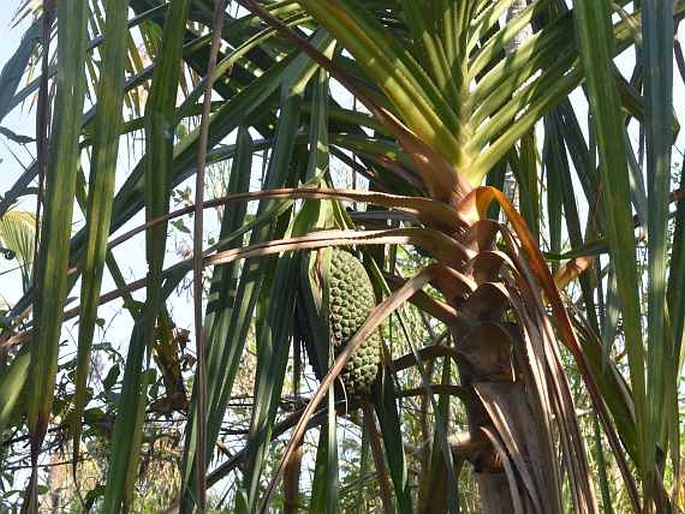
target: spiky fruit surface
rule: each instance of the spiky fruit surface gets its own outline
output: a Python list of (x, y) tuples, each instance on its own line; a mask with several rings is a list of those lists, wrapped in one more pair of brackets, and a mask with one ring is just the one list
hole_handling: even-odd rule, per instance
[[(341, 351), (364, 323), (375, 305), (375, 297), (369, 276), (360, 261), (349, 252), (334, 248), (331, 255), (329, 293), (329, 326), (336, 355)], [(341, 377), (347, 396), (358, 397), (367, 393), (376, 378), (381, 358), (381, 340), (378, 333), (374, 333), (364, 341), (352, 356), (341, 373)]]

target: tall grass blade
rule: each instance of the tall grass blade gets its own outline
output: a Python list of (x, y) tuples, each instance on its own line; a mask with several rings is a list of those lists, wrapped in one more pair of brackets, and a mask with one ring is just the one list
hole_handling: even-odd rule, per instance
[[(113, 513), (128, 506), (133, 492), (132, 476), (135, 476), (142, 433), (142, 425), (149, 374), (143, 372), (143, 360), (146, 353), (148, 365), (150, 360), (150, 346), (155, 337), (156, 322), (162, 306), (162, 273), (166, 244), (166, 222), (150, 228), (146, 234), (146, 258), (148, 266), (146, 304), (133, 332), (127, 358), (118, 416), (115, 423), (112, 444), (117, 450), (114, 454), (109, 468), (102, 512)], [(177, 88), (182, 70), (182, 46), (190, 0), (174, 0), (170, 5), (165, 22), (158, 63), (153, 73), (151, 90), (146, 109), (146, 142), (147, 152), (144, 163), (144, 193), (147, 221), (167, 214), (168, 210), (170, 181), (173, 158), (173, 140), (177, 121), (175, 112)]]
[(94, 140), (90, 173), (90, 183), (86, 213), (86, 232), (85, 260), (82, 267), (81, 302), (73, 418), (71, 432), (73, 438), (72, 455), (74, 477), (77, 468), (82, 427), (82, 415), (87, 399), (87, 381), (90, 370), (91, 349), (99, 299), (111, 217), (112, 202), (114, 190), (122, 110), (127, 28), (127, 0), (108, 0), (105, 5), (107, 19), (104, 33), (105, 39), (101, 49), (102, 57), (98, 87), (98, 106), (94, 121)]
[(5, 64), (0, 75), (0, 123), (14, 106), (12, 101), (26, 69), (33, 54), (40, 41), (43, 22), (43, 18), (39, 17), (32, 23), (30, 27), (23, 35), (19, 46), (13, 55)]
[(645, 383), (645, 355), (642, 338), (636, 253), (632, 237), (625, 236), (633, 233), (627, 158), (625, 154), (622, 118), (617, 92), (611, 71), (611, 57), (614, 44), (610, 23), (610, 9), (607, 1), (575, 0), (576, 30), (587, 81), (590, 104), (597, 136), (603, 192), (603, 199), (606, 206), (606, 228), (617, 278), (618, 290), (623, 316), (638, 434), (638, 465), (649, 485), (654, 473), (654, 447), (649, 448), (647, 411)]
[(194, 323), (196, 343), (196, 381), (194, 391), (195, 395), (196, 415), (194, 419), (198, 436), (196, 442), (196, 476), (195, 491), (200, 512), (204, 512), (206, 508), (206, 469), (207, 435), (206, 427), (207, 411), (207, 376), (203, 321), (203, 266), (204, 212), (205, 167), (207, 162), (209, 120), (211, 109), (214, 76), (221, 38), (225, 9), (225, 0), (215, 0), (212, 24), (212, 41), (204, 85), (204, 94), (199, 139), (198, 164), (196, 176), (193, 242), (193, 279)]
[(33, 473), (27, 500), (29, 513), (37, 511), (37, 488), (38, 459), (49, 422), (54, 393), (63, 310), (68, 290), (67, 274), (72, 215), (79, 158), (78, 142), (85, 89), (84, 63), (86, 55), (88, 5), (81, 2), (60, 2), (57, 8), (59, 22), (58, 37), (58, 69), (56, 79), (57, 95), (55, 100), (54, 115), (46, 181), (46, 208), (41, 230), (41, 245), (38, 255), (36, 279), (35, 318), (36, 329), (30, 352), (29, 379), (32, 385), (32, 392), (27, 399), (27, 414), (29, 430), (31, 437), (31, 456)]
[[(210, 287), (204, 324), (207, 340), (208, 395), (207, 438), (207, 448), (206, 463), (211, 458), (225, 412), (230, 390), (236, 373), (237, 363), (242, 353), (242, 347), (237, 340), (228, 338), (233, 309), (239, 309), (242, 297), (237, 294), (239, 271), (238, 262), (215, 267)], [(196, 450), (197, 426), (195, 422), (195, 395), (192, 394), (182, 471), (181, 508), (183, 512), (193, 507), (196, 463), (195, 454)], [(252, 142), (248, 130), (242, 126), (238, 131), (235, 154), (230, 172), (228, 192), (234, 194), (248, 191), (252, 165)], [(243, 203), (224, 208), (219, 238), (218, 250), (242, 246), (242, 237), (236, 237), (227, 242), (228, 236), (240, 230), (244, 223), (247, 205)], [(252, 315), (251, 311), (245, 314), (248, 318)]]
[[(671, 183), (671, 148), (673, 139), (670, 125), (664, 121), (670, 119), (673, 107), (673, 53), (674, 11), (673, 3), (654, 0), (645, 0), (642, 4), (642, 54), (644, 61), (644, 88), (646, 111), (645, 124), (647, 192), (648, 198), (648, 244), (649, 256), (647, 273), (648, 277), (647, 354), (647, 397), (664, 401), (649, 401), (647, 408), (647, 463), (655, 462), (657, 448), (665, 449), (668, 441), (665, 437), (668, 432), (679, 431), (678, 412), (672, 409), (672, 403), (677, 396), (677, 376), (675, 367), (671, 366), (673, 342), (672, 334), (668, 327), (666, 298), (668, 249), (667, 226), (669, 211), (669, 191)], [(653, 484), (645, 482), (645, 499), (650, 502)], [(648, 473), (645, 478), (650, 478), (652, 474)]]

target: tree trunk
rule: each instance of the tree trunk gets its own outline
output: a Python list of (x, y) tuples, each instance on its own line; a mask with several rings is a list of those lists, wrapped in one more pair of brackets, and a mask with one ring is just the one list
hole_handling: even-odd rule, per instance
[[(481, 324), (470, 330), (463, 337), (455, 330), (455, 346), (461, 357), (459, 368), (461, 383), (471, 394), (466, 395), (473, 400), (466, 403), (466, 410), (472, 439), (485, 436), (490, 442), (489, 450), (479, 453), (472, 462), (474, 468), (484, 512), (490, 514), (506, 514), (516, 512), (517, 505), (525, 513), (546, 513), (561, 512), (561, 499), (558, 492), (552, 440), (544, 421), (545, 417), (530, 392), (536, 389), (523, 382), (522, 377), (514, 375), (514, 369), (522, 366), (514, 361), (521, 350), (493, 330), (491, 321), (481, 320)], [(518, 456), (512, 455), (508, 448), (514, 445), (518, 450)], [(508, 445), (503, 432), (513, 439)]]

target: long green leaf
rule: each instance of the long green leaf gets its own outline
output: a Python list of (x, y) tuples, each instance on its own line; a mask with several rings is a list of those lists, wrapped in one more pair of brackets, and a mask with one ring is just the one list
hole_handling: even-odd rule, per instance
[(435, 150), (439, 150), (457, 170), (468, 170), (469, 156), (465, 155), (462, 142), (466, 136), (463, 132), (465, 128), (446, 98), (425, 71), (404, 46), (378, 23), (365, 6), (357, 0), (336, 0), (323, 3), (316, 0), (305, 0), (299, 3), (331, 32), (354, 56), (367, 73), (382, 87), (405, 122), (427, 144)]
[[(148, 378), (149, 374), (143, 373), (142, 366), (145, 352), (149, 363), (150, 356), (149, 348), (155, 337), (155, 325), (161, 307), (162, 293), (162, 272), (166, 243), (166, 222), (151, 228), (146, 235), (146, 256), (148, 267), (147, 299), (142, 318), (136, 324), (129, 348), (119, 411), (114, 427), (113, 446), (118, 449), (114, 454), (109, 468), (103, 508), (103, 512), (118, 512), (123, 504), (128, 505), (133, 491), (130, 478), (137, 466)], [(170, 175), (173, 159), (173, 141), (176, 125), (176, 95), (181, 74), (182, 36), (185, 29), (190, 0), (174, 0), (168, 9), (158, 64), (154, 71), (150, 96), (146, 109), (146, 135), (147, 155), (144, 169), (146, 221), (165, 215), (168, 210)]]
[(119, 137), (123, 92), (127, 28), (127, 0), (108, 0), (105, 5), (107, 16), (105, 31), (105, 41), (102, 47), (101, 73), (98, 88), (98, 106), (94, 123), (95, 138), (92, 157), (86, 221), (86, 238), (85, 261), (82, 268), (81, 311), (79, 328), (73, 421), (71, 429), (73, 437), (73, 465), (75, 471), (79, 458), (82, 414), (87, 398), (87, 381), (89, 373), (91, 349), (95, 324), (110, 225), (118, 149), (118, 144), (113, 144)]
[(62, 318), (68, 285), (67, 274), (72, 216), (79, 157), (78, 139), (85, 92), (85, 77), (83, 71), (86, 54), (88, 5), (81, 2), (60, 2), (58, 6), (58, 68), (56, 80), (57, 94), (54, 108), (53, 139), (51, 143), (48, 164), (45, 215), (42, 226), (41, 246), (38, 257), (37, 284), (38, 295), (35, 301), (35, 324), (37, 328), (31, 348), (31, 358), (29, 374), (33, 392), (28, 399), (28, 423), (32, 441), (32, 463), (34, 467), (33, 486), (28, 499), (28, 511), (33, 512), (37, 507), (36, 500), (37, 460), (48, 426), (54, 392)]
[[(335, 391), (331, 390), (328, 395), (327, 408), (327, 419), (321, 426), (315, 464), (310, 505), (310, 511), (314, 513), (339, 512), (340, 505), (337, 424), (337, 416), (335, 408)], [(319, 70), (310, 88), (311, 94), (311, 108), (308, 164), (304, 178), (308, 181), (315, 180), (328, 175), (330, 162), (328, 134), (328, 92), (329, 88), (328, 75), (325, 70)], [(314, 307), (317, 301), (311, 296), (304, 301), (304, 310), (310, 310), (306, 315), (312, 324), (318, 325), (309, 333), (309, 344), (318, 350), (316, 358), (319, 362), (325, 362), (329, 368), (333, 361), (333, 354), (328, 336), (330, 332), (327, 325), (328, 315), (317, 316)], [(332, 213), (330, 202), (313, 201), (307, 203), (298, 214), (298, 232), (330, 226)], [(324, 287), (322, 312), (328, 312), (328, 306), (325, 300), (329, 296), (325, 291), (330, 280), (326, 279), (322, 282)], [(309, 266), (303, 265), (299, 279), (303, 281), (308, 281)], [(325, 253), (324, 263), (329, 263), (330, 257)], [(323, 273), (327, 276), (327, 264), (323, 265)], [(331, 45), (329, 53), (334, 49)]]
[[(211, 458), (213, 448), (218, 436), (228, 400), (228, 394), (222, 400), (220, 393), (231, 389), (237, 368), (236, 364), (241, 356), (242, 347), (237, 344), (230, 345), (232, 341), (228, 339), (232, 313), (241, 303), (236, 293), (239, 269), (237, 262), (215, 267), (211, 283), (208, 302), (204, 324), (207, 336), (208, 397), (207, 440), (207, 461)], [(240, 127), (236, 143), (237, 151), (232, 164), (228, 189), (229, 194), (248, 191), (251, 176), (252, 160), (251, 138), (246, 128)], [(193, 395), (191, 402), (184, 454), (181, 499), (181, 508), (183, 513), (192, 508), (194, 475), (196, 469), (195, 462), (196, 439), (195, 406)], [(224, 211), (220, 232), (218, 249), (236, 248), (242, 244), (242, 238), (238, 237), (229, 242), (225, 242), (229, 235), (233, 234), (243, 226), (247, 205), (239, 204), (232, 208)], [(251, 317), (252, 311), (246, 314)]]
[[(557, 165), (556, 160), (565, 150), (563, 143), (559, 140), (556, 129), (556, 120), (550, 120), (546, 117), (545, 122), (545, 138), (543, 146), (543, 163), (546, 174), (547, 197), (548, 226), (550, 241), (549, 241), (550, 252), (557, 253), (561, 251), (561, 233), (563, 216), (562, 213), (563, 184), (561, 174), (561, 170), (556, 169)], [(552, 273), (556, 271), (557, 265), (552, 263)]]
[(618, 294), (622, 308), (638, 434), (638, 466), (649, 483), (655, 467), (654, 447), (648, 448), (649, 444), (645, 395), (645, 358), (641, 333), (638, 277), (635, 248), (632, 238), (626, 236), (633, 233), (627, 160), (624, 150), (622, 119), (616, 88), (611, 74), (612, 38), (609, 6), (607, 0), (574, 0), (576, 29), (588, 86), (590, 104), (597, 135), (604, 200), (606, 204), (607, 233), (617, 276)]
[(0, 366), (0, 443), (2, 443), (2, 437), (6, 428), (13, 424), (13, 418), (20, 416), (21, 394), (25, 391), (30, 361), (30, 355), (27, 351), (16, 357), (10, 364)]
[(297, 279), (299, 272), (300, 256), (291, 254), (278, 259), (270, 289), (265, 288), (262, 293), (267, 300), (257, 331), (257, 365), (254, 395), (255, 399), (248, 443), (248, 455), (244, 473), (244, 481), (248, 496), (248, 505), (250, 512), (254, 511), (256, 505), (262, 499), (258, 489), (260, 476), (281, 395), (287, 364), (294, 314), (295, 290), (292, 285)]
[[(259, 499), (258, 492), (259, 480), (270, 432), (275, 416), (285, 371), (288, 343), (293, 315), (291, 310), (294, 305), (294, 288), (287, 285), (295, 283), (298, 271), (299, 260), (285, 257), (278, 260), (277, 264), (261, 259), (244, 264), (254, 272), (258, 271), (270, 282), (273, 289), (267, 287), (265, 291), (255, 290), (255, 301), (260, 293), (274, 299), (262, 307), (261, 322), (257, 329), (257, 376), (255, 384), (255, 406), (253, 410), (250, 434), (248, 464), (244, 477), (244, 482), (250, 511), (254, 510), (256, 503)], [(289, 136), (299, 123), (299, 113), (302, 97), (288, 88), (284, 94), (275, 145), (269, 165), (268, 183), (289, 181), (288, 173), (295, 143)], [(271, 228), (267, 232), (273, 234), (275, 229)], [(267, 233), (261, 233), (259, 237), (266, 237)], [(280, 220), (287, 219), (287, 215), (283, 215)], [(282, 316), (289, 311), (291, 316)], [(260, 210), (266, 205), (260, 203)], [(276, 274), (269, 277), (269, 272)]]
[(327, 420), (321, 425), (314, 469), (314, 477), (312, 483), (312, 491), (309, 512), (316, 514), (338, 513), (340, 505), (338, 484), (339, 476), (338, 470), (337, 433), (337, 418), (332, 400), (334, 396), (332, 392), (329, 392)]
[[(670, 166), (672, 137), (669, 124), (665, 122), (672, 114), (673, 76), (672, 60), (674, 23), (673, 16), (673, 3), (654, 0), (645, 0), (642, 4), (642, 51), (644, 62), (644, 80), (646, 111), (645, 129), (646, 145), (646, 169), (649, 213), (647, 222), (649, 258), (648, 273), (647, 398), (665, 400), (648, 402), (647, 419), (647, 463), (654, 461), (657, 447), (666, 449), (665, 430), (678, 432), (678, 412), (671, 409), (672, 399), (676, 397), (678, 376), (672, 359), (672, 332), (667, 328), (666, 281), (668, 244), (666, 231), (669, 211), (669, 193), (671, 178)], [(646, 500), (650, 499), (649, 490), (653, 485), (646, 483)]]
[(23, 35), (20, 45), (12, 56), (4, 66), (0, 75), (0, 120), (1, 122), (13, 106), (13, 99), (28, 63), (31, 57), (40, 41), (43, 22), (42, 16), (35, 20), (27, 31)]
[(406, 460), (401, 435), (401, 425), (395, 393), (390, 373), (386, 369), (374, 400), (374, 406), (386, 449), (389, 469), (397, 497), (398, 510), (404, 514), (409, 514), (413, 511), (408, 476)]

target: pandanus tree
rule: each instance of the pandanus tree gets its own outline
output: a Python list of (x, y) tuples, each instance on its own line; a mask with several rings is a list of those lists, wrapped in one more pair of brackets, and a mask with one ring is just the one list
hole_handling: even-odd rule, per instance
[[(621, 501), (635, 512), (676, 511), (680, 484), (678, 379), (682, 365), (685, 211), (679, 190), (672, 193), (671, 152), (679, 128), (672, 101), (674, 29), (685, 11), (685, 2), (578, 0), (377, 0), (221, 1), (159, 0), (47, 1), (2, 74), (1, 116), (36, 94), (36, 161), (1, 198), (0, 216), (38, 179), (40, 235), (31, 287), (10, 313), (0, 338), (0, 433), (5, 445), (27, 430), (33, 471), (23, 502), (30, 513), (38, 510), (39, 462), (48, 431), (61, 425), (70, 438), (75, 476), (94, 403), (89, 371), (99, 303), (122, 297), (133, 322), (112, 428), (107, 471), (93, 498), (98, 512), (131, 511), (155, 368), (164, 378), (169, 408), (186, 424), (177, 511), (207, 510), (206, 488), (229, 479), (236, 486), (231, 511), (265, 511), (282, 479), (284, 510), (339, 511), (339, 422), (349, 414), (369, 442), (383, 511), (458, 512), (464, 464), (470, 463), (484, 512), (608, 512)], [(348, 279), (368, 281), (376, 300), (334, 349), (331, 288), (346, 275), (332, 272), (330, 246), (354, 253), (367, 270)], [(164, 304), (191, 270), (194, 276), (196, 361), (185, 385), (175, 346), (159, 335), (169, 322)], [(240, 446), (216, 453), (249, 336), (256, 339), (256, 361), (249, 429)], [(73, 391), (66, 397), (64, 422), (53, 413), (62, 324), (78, 316), (78, 339)], [(378, 376), (371, 390), (349, 396), (336, 379), (353, 369), (357, 350), (371, 339), (383, 342)], [(165, 265), (168, 222), (194, 213), (193, 258)], [(144, 233), (147, 275), (127, 283), (117, 265), (117, 246)], [(408, 415), (402, 404), (417, 397), (419, 402), (419, 464), (409, 462)], [(227, 195), (205, 199), (205, 168), (226, 162)], [(121, 140), (143, 133), (144, 155), (127, 171), (117, 153)], [(202, 210), (219, 206), (224, 210), (217, 241), (204, 245)], [(193, 207), (170, 212), (172, 190), (196, 177)], [(409, 303), (432, 338), (401, 336)], [(306, 361), (316, 361), (320, 383), (315, 392), (301, 396)], [(341, 188), (332, 161), (366, 187)], [(319, 436), (314, 457), (303, 458), (302, 439), (309, 432)], [(303, 467), (314, 468), (306, 500), (297, 492)], [(646, 268), (637, 254), (636, 226), (646, 233)], [(41, 54), (41, 74), (24, 86), (20, 80)], [(274, 440), (285, 435), (289, 444), (274, 467)], [(636, 59), (618, 68), (613, 58), (632, 46)], [(85, 227), (72, 234), (74, 205), (84, 213)], [(294, 391), (301, 401), (283, 418), (284, 398)], [(105, 268), (118, 288), (102, 295)], [(590, 412), (595, 424), (578, 421), (579, 404)], [(415, 256), (410, 277), (397, 255)], [(608, 478), (615, 464), (624, 493)], [(78, 295), (79, 305), (66, 311), (66, 295)], [(131, 229), (131, 219), (143, 210), (146, 222)], [(144, 289), (144, 302), (132, 300), (136, 289)], [(203, 271), (210, 287), (203, 305)], [(514, 194), (503, 194), (505, 183), (514, 184)]]

